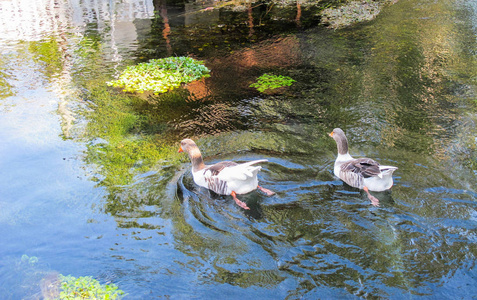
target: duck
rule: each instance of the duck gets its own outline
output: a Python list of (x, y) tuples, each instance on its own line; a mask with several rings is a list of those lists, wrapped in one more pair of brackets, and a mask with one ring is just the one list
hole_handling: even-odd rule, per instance
[(369, 191), (375, 191), (380, 192), (390, 189), (393, 185), (393, 180), (392, 173), (399, 168), (392, 166), (384, 166), (370, 158), (354, 158), (349, 154), (348, 143), (346, 136), (343, 130), (339, 128), (336, 128), (328, 135), (336, 141), (338, 152), (338, 154), (334, 164), (334, 174), (344, 182), (353, 187), (364, 190), (367, 194), (373, 205), (378, 206), (380, 201), (375, 197), (371, 195)]
[(224, 161), (216, 163), (212, 165), (206, 165), (203, 160), (201, 152), (195, 142), (191, 139), (182, 139), (178, 152), (180, 153), (184, 152), (188, 154), (192, 164), (192, 173), (194, 182), (198, 185), (206, 188), (220, 195), (231, 195), (237, 205), (246, 210), (250, 209), (245, 203), (237, 198), (237, 194), (245, 194), (257, 189), (269, 196), (273, 196), (274, 192), (259, 185), (257, 175), (262, 167), (255, 165), (268, 161), (265, 159), (255, 160), (243, 163), (238, 163), (231, 161)]

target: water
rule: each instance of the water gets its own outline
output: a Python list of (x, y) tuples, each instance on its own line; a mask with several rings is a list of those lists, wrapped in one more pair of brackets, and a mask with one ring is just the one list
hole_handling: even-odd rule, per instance
[[(383, 10), (374, 21), (335, 31), (317, 25), (316, 6), (303, 6), (299, 17), (294, 4), (285, 8), (259, 6), (236, 11), (226, 8), (201, 11), (213, 4), (155, 3), (143, 1), (124, 7), (118, 2), (52, 4), (38, 1), (38, 9), (32, 10), (23, 2), (0, 2), (4, 11), (23, 11), (2, 24), (0, 126), (1, 147), (0, 232), (0, 294), (2, 299), (41, 299), (42, 280), (60, 275), (93, 276), (103, 283), (112, 282), (127, 293), (127, 299), (179, 298), (262, 298), (266, 299), (387, 298), (473, 298), (477, 293), (475, 260), (477, 212), (475, 139), (476, 7), (472, 1), (403, 0)], [(130, 96), (109, 89), (106, 85), (125, 65), (170, 55), (192, 55), (204, 61), (212, 71), (211, 78), (164, 96)], [(217, 196), (193, 184), (186, 155), (177, 154), (178, 142), (185, 137), (195, 138), (207, 161), (268, 159), (259, 175), (260, 185), (277, 192), (270, 198), (257, 191), (239, 197), (249, 205), (250, 211), (241, 210), (230, 197)], [(369, 156), (385, 164), (398, 166), (393, 190), (375, 194), (381, 205), (374, 208), (364, 192), (346, 186), (331, 174), (337, 146), (327, 133), (339, 126), (348, 134), (352, 156)], [(261, 94), (247, 86), (266, 71), (294, 77), (296, 84), (277, 93)]]

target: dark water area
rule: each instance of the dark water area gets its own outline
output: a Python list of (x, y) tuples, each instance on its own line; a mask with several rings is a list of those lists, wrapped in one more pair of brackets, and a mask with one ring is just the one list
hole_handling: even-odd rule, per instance
[[(125, 299), (252, 299), (351, 299), (355, 298), (426, 299), (472, 299), (477, 295), (477, 194), (476, 115), (477, 41), (477, 5), (472, 1), (403, 0), (384, 8), (375, 20), (335, 30), (320, 24), (322, 7), (337, 5), (289, 2), (263, 3), (128, 1), (50, 3), (49, 1), (0, 1), (0, 156), (0, 299), (47, 299), (41, 285), (55, 274), (95, 277), (102, 283), (113, 283), (127, 293)], [(277, 192), (271, 198), (257, 191), (238, 197), (251, 208), (248, 212), (238, 207), (230, 196), (218, 196), (194, 184), (187, 156), (177, 153), (182, 138), (194, 138), (208, 163), (267, 159), (259, 175), (260, 185)], [(204, 62), (212, 76), (162, 95), (123, 93), (106, 85), (128, 65), (169, 56), (191, 56)], [(397, 165), (392, 190), (372, 193), (381, 203), (373, 207), (365, 192), (349, 187), (332, 174), (337, 144), (327, 135), (337, 126), (347, 132), (351, 155), (372, 157), (384, 165)], [(266, 72), (293, 77), (294, 85), (264, 94), (248, 86)]]

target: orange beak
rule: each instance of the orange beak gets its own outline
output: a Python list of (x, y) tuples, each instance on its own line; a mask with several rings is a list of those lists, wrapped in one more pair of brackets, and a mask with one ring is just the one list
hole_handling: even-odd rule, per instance
[(333, 132), (329, 133), (329, 136), (332, 137), (333, 137)]
[(178, 149), (178, 153), (182, 153), (183, 151), (182, 147), (180, 145), (179, 151)]

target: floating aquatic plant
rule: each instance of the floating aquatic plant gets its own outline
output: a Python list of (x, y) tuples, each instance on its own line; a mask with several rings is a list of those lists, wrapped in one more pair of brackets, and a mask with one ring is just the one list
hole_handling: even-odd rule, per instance
[(81, 277), (76, 278), (70, 275), (66, 276), (60, 275), (61, 287), (60, 295), (59, 299), (120, 299), (124, 296), (124, 292), (118, 288), (115, 284), (106, 284), (102, 285), (95, 279), (89, 276)]
[(121, 74), (117, 80), (107, 82), (108, 85), (121, 88), (127, 92), (141, 92), (150, 91), (155, 94), (164, 93), (178, 87), (183, 83), (188, 83), (205, 77), (209, 77), (210, 70), (201, 62), (189, 57), (171, 57), (160, 59), (153, 59), (148, 62), (127, 67)]
[(258, 78), (256, 82), (250, 85), (250, 87), (255, 87), (258, 91), (263, 92), (266, 90), (271, 89), (269, 90), (287, 86), (291, 86), (295, 80), (290, 77), (281, 75), (274, 75), (266, 73), (264, 74)]
[(21, 262), (23, 263), (27, 263), (31, 265), (33, 265), (39, 262), (38, 258), (35, 256), (33, 256), (29, 257), (28, 255), (24, 254), (23, 254), (21, 258)]

